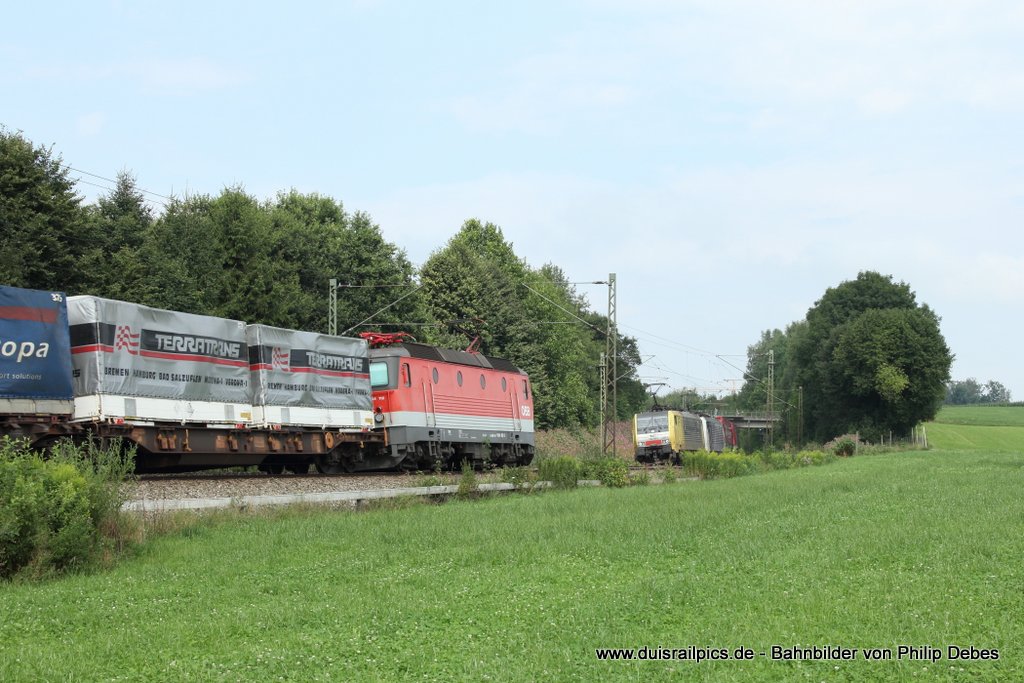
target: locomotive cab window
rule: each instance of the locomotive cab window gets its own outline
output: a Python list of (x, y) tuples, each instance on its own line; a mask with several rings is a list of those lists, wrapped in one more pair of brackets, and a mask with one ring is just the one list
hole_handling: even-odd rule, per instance
[(411, 386), (411, 372), (409, 363), (402, 363), (401, 368), (400, 374), (401, 374), (402, 383), (407, 387)]
[(649, 414), (640, 414), (636, 416), (636, 428), (638, 433), (654, 433), (668, 430), (668, 417), (665, 413), (659, 414)]
[(381, 387), (389, 385), (389, 375), (387, 365), (385, 362), (370, 362), (370, 377), (371, 387)]

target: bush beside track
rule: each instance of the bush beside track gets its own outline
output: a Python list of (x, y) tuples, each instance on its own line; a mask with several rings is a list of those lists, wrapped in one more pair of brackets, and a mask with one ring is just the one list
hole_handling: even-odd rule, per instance
[(123, 485), (133, 468), (132, 455), (124, 454), (118, 443), (102, 449), (91, 443), (76, 445), (69, 442), (57, 442), (46, 456), (28, 448), (26, 442), (4, 437), (0, 442), (0, 579), (19, 575), (44, 576), (83, 568), (109, 560), (123, 545), (129, 521), (120, 511), (127, 495)]

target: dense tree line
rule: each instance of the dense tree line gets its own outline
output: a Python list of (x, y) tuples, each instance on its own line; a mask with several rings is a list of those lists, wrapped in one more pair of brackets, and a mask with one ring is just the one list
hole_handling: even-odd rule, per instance
[(739, 398), (746, 409), (763, 410), (767, 407), (768, 363), (774, 361), (774, 410), (783, 416), (777, 433), (784, 439), (795, 442), (798, 438), (824, 441), (844, 433), (858, 432), (870, 441), (886, 434), (904, 435), (920, 421), (931, 419), (944, 399), (952, 357), (939, 328), (939, 317), (925, 304), (919, 304), (909, 285), (874, 272), (861, 272), (856, 279), (831, 288), (808, 310), (806, 317), (783, 330), (764, 331), (760, 340), (748, 349), (747, 379)]
[(969, 378), (965, 380), (953, 380), (948, 382), (945, 403), (953, 405), (989, 404), (1003, 404), (1008, 403), (1012, 400), (1010, 391), (1000, 382), (991, 380), (984, 384), (979, 383), (975, 378)]
[[(238, 187), (226, 188), (218, 196), (194, 195), (171, 199), (158, 214), (151, 209), (131, 173), (119, 173), (115, 188), (93, 204), (85, 205), (59, 156), (50, 148), (36, 146), (19, 134), (0, 128), (0, 284), (102, 296), (169, 309), (326, 333), (329, 280), (338, 278), (338, 332), (367, 321), (349, 332), (404, 330), (429, 343), (464, 349), (477, 336), (479, 351), (507, 358), (530, 373), (535, 389), (537, 418), (540, 428), (597, 424), (600, 387), (599, 358), (605, 344), (606, 318), (592, 310), (554, 263), (534, 268), (518, 257), (498, 226), (470, 219), (417, 270), (400, 247), (385, 240), (378, 225), (366, 213), (349, 211), (335, 198), (289, 191), (262, 202)], [(644, 392), (634, 373), (640, 361), (635, 339), (619, 337), (619, 417), (629, 417), (643, 402)]]

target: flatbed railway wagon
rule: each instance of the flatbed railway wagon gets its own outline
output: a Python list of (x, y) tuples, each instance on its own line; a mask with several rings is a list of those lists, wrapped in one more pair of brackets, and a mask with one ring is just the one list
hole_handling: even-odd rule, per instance
[(25, 439), (34, 442), (66, 429), (74, 409), (66, 300), (63, 293), (0, 286), (0, 434)]
[[(0, 361), (15, 385), (0, 388), (0, 433), (28, 438), (35, 448), (43, 448), (60, 437), (120, 439), (137, 446), (137, 471), (181, 471), (255, 465), (271, 471), (305, 471), (314, 464), (323, 471), (339, 471), (341, 462), (358, 461), (364, 452), (376, 451), (386, 438), (380, 430), (373, 430), (366, 341), (249, 325), (244, 322), (170, 311), (89, 296), (65, 297), (61, 294), (0, 287), (0, 294), (9, 305), (0, 307)], [(26, 377), (41, 377), (34, 386)], [(10, 358), (3, 358), (5, 348), (11, 350)]]

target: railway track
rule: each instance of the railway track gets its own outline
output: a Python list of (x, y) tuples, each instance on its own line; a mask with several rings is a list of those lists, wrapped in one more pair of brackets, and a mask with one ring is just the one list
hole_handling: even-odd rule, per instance
[[(285, 496), (334, 493), (352, 491), (368, 491), (457, 485), (461, 476), (460, 472), (425, 473), (375, 472), (344, 474), (269, 474), (261, 472), (195, 472), (167, 474), (139, 474), (130, 485), (129, 499), (134, 500), (178, 500), (223, 498), (240, 499), (249, 496)], [(476, 472), (477, 483), (488, 484), (501, 483), (501, 470)], [(630, 466), (630, 472), (656, 471), (661, 467), (634, 464)]]
[[(195, 472), (173, 473), (148, 473), (136, 475), (135, 479), (139, 482), (189, 482), (247, 480), (269, 481), (278, 480), (296, 482), (325, 480), (343, 480), (352, 478), (375, 479), (373, 478), (403, 479), (409, 482), (414, 482), (418, 479), (431, 478), (449, 479), (456, 480), (462, 474), (458, 471), (432, 472), (412, 472), (378, 471), (330, 474), (312, 473), (299, 474), (289, 473), (276, 474), (254, 471), (252, 472)], [(629, 464), (629, 471), (636, 472), (658, 470), (663, 469), (667, 465), (637, 464)], [(500, 472), (499, 469), (475, 473), (486, 479), (491, 475)], [(537, 467), (530, 467), (531, 472), (537, 472)]]
[[(129, 485), (129, 500), (174, 500), (228, 497), (234, 499), (249, 496), (270, 496), (316, 494), (350, 491), (367, 491), (457, 484), (461, 475), (457, 473), (425, 474), (382, 472), (331, 475), (315, 474), (288, 474), (274, 475), (257, 472), (229, 473), (190, 473), (138, 475)], [(477, 472), (478, 482), (485, 483), (500, 481), (500, 472)]]
[(273, 480), (277, 479), (294, 481), (328, 479), (342, 479), (354, 477), (413, 477), (418, 475), (411, 473), (382, 471), (353, 473), (324, 474), (318, 473), (307, 473), (303, 474), (285, 473), (274, 474), (256, 471), (248, 472), (200, 472), (158, 473), (146, 473), (136, 475), (135, 479), (140, 482), (181, 481)]

